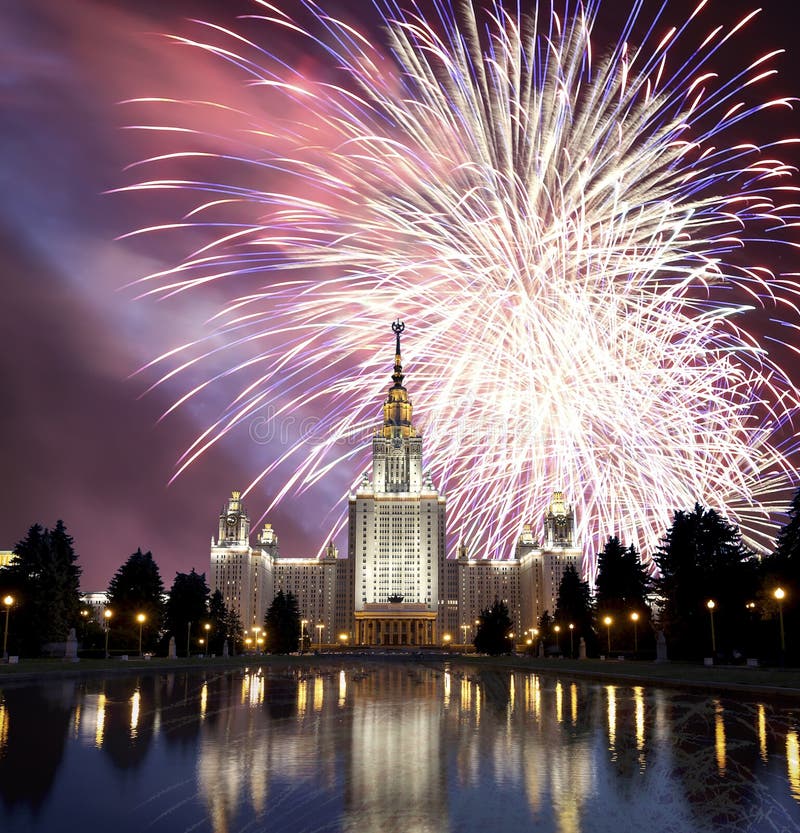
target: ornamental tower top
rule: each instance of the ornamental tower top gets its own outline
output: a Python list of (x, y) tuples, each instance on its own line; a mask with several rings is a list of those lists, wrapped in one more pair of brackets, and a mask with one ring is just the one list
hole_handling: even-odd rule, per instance
[(393, 384), (390, 388), (383, 406), (383, 425), (379, 432), (380, 436), (390, 439), (394, 437), (411, 437), (417, 435), (412, 423), (412, 406), (406, 389), (403, 385), (404, 376), (403, 372), (400, 337), (405, 328), (405, 324), (399, 320), (392, 323), (392, 329), (396, 337), (396, 343), (395, 360), (392, 377)]

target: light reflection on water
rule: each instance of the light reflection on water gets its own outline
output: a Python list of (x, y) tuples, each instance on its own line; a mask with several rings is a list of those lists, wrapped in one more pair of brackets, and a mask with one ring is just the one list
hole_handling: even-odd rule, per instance
[(800, 829), (800, 708), (629, 685), (603, 685), (525, 673), (406, 662), (333, 662), (312, 669), (272, 670), (268, 667), (205, 673), (164, 672), (130, 678), (51, 682), (46, 686), (11, 686), (0, 692), (0, 829), (5, 833), (56, 833), (73, 830), (76, 817), (84, 827), (114, 824), (115, 833), (139, 831), (342, 831), (354, 833), (526, 830), (578, 833), (640, 831), (722, 831), (778, 833)]

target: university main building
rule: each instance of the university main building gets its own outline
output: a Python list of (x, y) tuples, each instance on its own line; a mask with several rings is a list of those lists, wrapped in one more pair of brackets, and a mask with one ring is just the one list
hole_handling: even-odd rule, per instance
[(341, 642), (366, 646), (418, 646), (472, 642), (479, 613), (498, 599), (507, 604), (517, 635), (535, 626), (544, 610), (554, 613), (558, 587), (565, 568), (570, 565), (580, 571), (581, 552), (574, 539), (574, 514), (560, 492), (554, 494), (545, 518), (541, 543), (526, 524), (511, 559), (473, 559), (461, 544), (455, 558), (446, 558), (446, 500), (423, 467), (423, 438), (413, 425), (411, 403), (404, 382), (400, 344), (404, 324), (395, 321), (395, 359), (392, 383), (383, 406), (383, 421), (372, 437), (372, 465), (349, 500), (348, 554), (342, 559), (332, 542), (320, 558), (281, 557), (276, 531), (267, 523), (251, 545), (250, 522), (239, 492), (233, 492), (220, 513), (217, 539), (212, 539), (210, 587), (221, 591), (226, 605), (237, 611), (245, 629), (262, 627), (267, 608), (279, 590), (296, 595), (308, 635), (314, 644)]

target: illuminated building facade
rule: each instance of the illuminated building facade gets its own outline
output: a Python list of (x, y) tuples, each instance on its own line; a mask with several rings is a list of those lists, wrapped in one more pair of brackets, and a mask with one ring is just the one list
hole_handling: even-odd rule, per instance
[(396, 337), (395, 363), (391, 386), (383, 406), (383, 423), (373, 435), (371, 476), (366, 472), (356, 492), (349, 497), (349, 535), (348, 558), (353, 559), (355, 576), (355, 643), (361, 645), (429, 645), (438, 643), (437, 625), (440, 567), (445, 558), (445, 498), (435, 487), (429, 474), (422, 470), (422, 437), (412, 423), (412, 405), (404, 385), (400, 341), (404, 325), (396, 321), (392, 326)]
[(574, 540), (575, 515), (561, 492), (555, 492), (545, 518), (543, 543), (534, 538), (529, 524), (524, 526), (512, 559), (473, 558), (461, 544), (456, 558), (446, 558), (446, 500), (423, 467), (423, 438), (412, 422), (413, 407), (405, 387), (400, 340), (405, 325), (395, 321), (395, 358), (392, 381), (383, 405), (383, 421), (372, 437), (372, 462), (356, 489), (349, 496), (348, 556), (342, 559), (332, 541), (319, 558), (284, 558), (279, 553), (277, 533), (267, 523), (259, 534), (255, 546), (250, 546), (250, 522), (238, 492), (233, 492), (219, 515), (218, 535), (211, 545), (211, 590), (220, 590), (226, 605), (237, 612), (245, 629), (262, 626), (267, 608), (279, 590), (296, 595), (311, 644), (328, 644), (340, 641), (367, 646), (417, 646), (472, 643), (477, 617), (497, 599), (507, 604), (517, 636), (534, 627), (545, 610), (554, 614), (558, 587), (567, 566), (581, 570), (581, 551)]
[(211, 541), (211, 564), (209, 584), (212, 593), (219, 589), (227, 608), (237, 613), (245, 631), (262, 627), (267, 610), (278, 591), (291, 592), (298, 600), (302, 618), (307, 621), (309, 637), (315, 642), (334, 641), (341, 632), (349, 634), (352, 630), (351, 617), (345, 611), (352, 611), (352, 593), (347, 590), (352, 584), (350, 566), (346, 559), (339, 559), (336, 547), (331, 542), (321, 558), (285, 558), (280, 556), (277, 533), (268, 522), (258, 534), (255, 547), (250, 545), (250, 520), (238, 491), (233, 491), (220, 512), (217, 538)]

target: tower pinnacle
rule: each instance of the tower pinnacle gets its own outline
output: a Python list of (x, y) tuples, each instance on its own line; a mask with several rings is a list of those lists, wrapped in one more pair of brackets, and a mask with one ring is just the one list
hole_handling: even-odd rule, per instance
[(402, 370), (402, 363), (400, 337), (405, 328), (405, 324), (398, 320), (392, 323), (392, 329), (396, 336), (396, 352), (395, 357), (394, 372), (392, 376), (395, 388), (403, 388), (402, 384), (404, 377)]
[(389, 388), (388, 395), (383, 407), (384, 415), (384, 424), (381, 432), (384, 437), (411, 436), (415, 434), (411, 421), (412, 413), (412, 408), (406, 389), (403, 385), (404, 376), (403, 372), (400, 338), (401, 334), (405, 329), (405, 324), (399, 320), (395, 320), (391, 326), (396, 338), (396, 347), (395, 360), (392, 377), (393, 385)]

